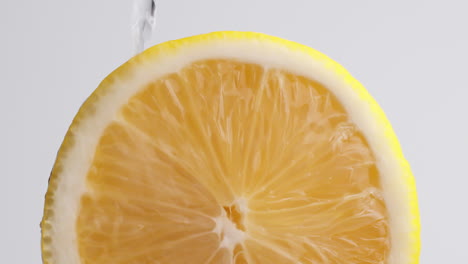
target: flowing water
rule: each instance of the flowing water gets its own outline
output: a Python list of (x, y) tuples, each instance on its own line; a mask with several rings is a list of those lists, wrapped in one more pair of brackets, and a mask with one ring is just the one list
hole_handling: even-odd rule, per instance
[(145, 49), (145, 44), (151, 37), (152, 32), (155, 26), (156, 0), (134, 0), (134, 6), (132, 22), (133, 48), (134, 54), (137, 54), (141, 52)]

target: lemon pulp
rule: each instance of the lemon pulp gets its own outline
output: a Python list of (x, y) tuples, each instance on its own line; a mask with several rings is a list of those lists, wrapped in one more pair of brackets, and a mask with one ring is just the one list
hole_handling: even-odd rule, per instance
[(79, 254), (83, 263), (252, 263), (383, 263), (390, 250), (387, 210), (383, 198), (375, 159), (364, 137), (333, 94), (318, 82), (283, 70), (229, 59), (214, 59), (195, 62), (172, 74), (156, 79), (135, 95), (120, 110), (114, 121), (108, 125), (99, 142), (86, 181), (89, 190), (82, 197), (76, 225)]

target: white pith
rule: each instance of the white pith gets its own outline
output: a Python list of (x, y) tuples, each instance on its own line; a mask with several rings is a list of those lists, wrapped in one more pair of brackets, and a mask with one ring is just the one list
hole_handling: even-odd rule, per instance
[(233, 252), (234, 249), (237, 244), (241, 244), (245, 238), (245, 233), (237, 228), (233, 222), (228, 218), (226, 216), (224, 212), (221, 216), (214, 218), (215, 223), (215, 227), (212, 232), (216, 233), (219, 237), (222, 237), (219, 247), (221, 248), (225, 248), (229, 250), (229, 252)]
[[(411, 222), (410, 206), (407, 201), (409, 195), (403, 175), (406, 171), (401, 166), (401, 162), (392, 149), (385, 134), (387, 128), (381, 126), (367, 103), (363, 101), (344, 79), (322, 63), (299, 51), (287, 49), (279, 44), (268, 41), (244, 40), (224, 40), (220, 39), (197, 44), (192, 43), (186, 47), (180, 47), (180, 52), (166, 56), (161, 54), (157, 60), (141, 61), (132, 68), (133, 72), (113, 81), (111, 92), (97, 100), (95, 113), (80, 123), (73, 132), (74, 136), (74, 143), (63, 159), (63, 169), (58, 180), (52, 210), (54, 214), (49, 220), (52, 227), (48, 234), (52, 239), (52, 243), (46, 246), (45, 250), (50, 251), (55, 264), (80, 264), (76, 240), (75, 227), (81, 194), (86, 192), (85, 177), (92, 162), (94, 152), (101, 134), (109, 123), (115, 118), (116, 114), (129, 98), (152, 81), (169, 73), (175, 72), (197, 60), (223, 58), (231, 58), (272, 68), (286, 69), (290, 72), (318, 81), (327, 87), (343, 105), (356, 125), (361, 129), (374, 153), (380, 173), (384, 196), (390, 218), (391, 253), (387, 264), (409, 264), (411, 253), (411, 242), (407, 235), (412, 231)], [(241, 240), (241, 234), (231, 228), (224, 218), (219, 218), (217, 223), (226, 232), (231, 233), (234, 240)]]

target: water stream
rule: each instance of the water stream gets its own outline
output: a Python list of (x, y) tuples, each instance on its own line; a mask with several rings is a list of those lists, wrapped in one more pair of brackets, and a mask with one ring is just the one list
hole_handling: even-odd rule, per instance
[(135, 55), (142, 52), (145, 48), (146, 42), (151, 39), (151, 36), (155, 26), (156, 0), (134, 0), (134, 6), (132, 20), (132, 29), (133, 47), (133, 51)]

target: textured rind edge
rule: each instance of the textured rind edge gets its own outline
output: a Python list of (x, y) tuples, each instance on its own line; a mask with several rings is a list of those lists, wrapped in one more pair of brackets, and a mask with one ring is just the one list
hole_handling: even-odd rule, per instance
[(291, 50), (300, 52), (314, 60), (322, 62), (329, 71), (333, 71), (336, 75), (341, 76), (359, 96), (361, 100), (367, 102), (376, 121), (384, 128), (385, 135), (395, 156), (398, 157), (403, 172), (401, 176), (406, 184), (408, 193), (404, 194), (409, 205), (411, 219), (410, 250), (411, 256), (407, 264), (418, 264), (420, 252), (420, 220), (415, 180), (412, 174), (410, 166), (404, 157), (399, 143), (390, 123), (385, 114), (378, 104), (358, 81), (352, 77), (350, 73), (339, 64), (323, 54), (307, 46), (283, 39), (260, 33), (231, 31), (223, 31), (194, 36), (162, 43), (152, 47), (123, 64), (106, 77), (80, 108), (71, 125), (58, 152), (56, 160), (49, 179), (49, 184), (45, 199), (44, 213), (41, 223), (41, 240), (42, 258), (44, 264), (66, 264), (64, 263), (53, 263), (52, 253), (49, 249), (51, 242), (50, 232), (54, 214), (52, 209), (54, 204), (54, 196), (62, 168), (61, 164), (68, 152), (73, 146), (75, 139), (74, 131), (88, 115), (93, 113), (95, 104), (99, 101), (99, 98), (109, 92), (114, 81), (130, 73), (134, 66), (141, 61), (152, 60), (162, 56), (169, 56), (176, 53), (180, 47), (206, 43), (218, 40), (230, 40), (234, 41), (255, 40), (275, 43)]

